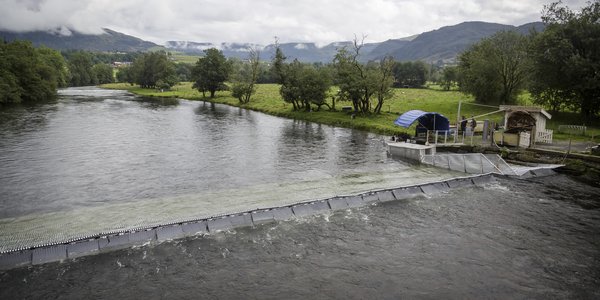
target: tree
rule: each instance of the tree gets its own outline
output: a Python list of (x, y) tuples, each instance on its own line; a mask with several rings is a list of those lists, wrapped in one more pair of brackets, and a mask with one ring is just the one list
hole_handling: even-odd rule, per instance
[(258, 50), (254, 49), (250, 49), (248, 62), (241, 64), (233, 78), (232, 87), (232, 96), (238, 99), (242, 104), (249, 103), (251, 97), (256, 91), (255, 85), (257, 81), (260, 70), (260, 54)]
[(312, 110), (311, 104), (317, 105), (317, 112), (324, 105), (332, 108), (325, 101), (327, 97), (327, 93), (331, 86), (331, 77), (328, 67), (304, 64), (295, 59), (292, 63), (285, 63), (285, 56), (276, 41), (276, 48), (271, 69), (273, 76), (281, 85), (280, 90), (280, 94), (285, 102), (293, 104), (293, 110), (298, 110), (303, 109), (308, 112)]
[(192, 64), (184, 63), (179, 63), (177, 64), (176, 65), (176, 74), (178, 77), (178, 81), (183, 82), (190, 81), (192, 72), (193, 66)]
[(70, 77), (69, 71), (64, 58), (58, 51), (45, 47), (41, 47), (36, 50), (40, 60), (44, 63), (50, 66), (56, 73), (54, 75), (56, 80), (57, 86), (63, 88), (68, 86), (68, 82)]
[(276, 38), (275, 45), (275, 54), (272, 60), (272, 64), (271, 71), (274, 75), (273, 76), (275, 79), (276, 83), (283, 84), (285, 80), (286, 68), (285, 62), (286, 58), (282, 51), (280, 47), (277, 39)]
[(395, 63), (393, 57), (387, 57), (379, 62), (378, 71), (373, 74), (375, 77), (375, 81), (377, 84), (376, 96), (377, 98), (377, 105), (375, 106), (374, 113), (379, 114), (384, 103), (384, 100), (392, 96), (393, 94), (392, 86), (394, 81), (393, 71)]
[(226, 59), (222, 52), (213, 47), (204, 51), (205, 56), (200, 58), (197, 62), (192, 72), (192, 78), (194, 81), (194, 87), (204, 94), (205, 92), (209, 92), (211, 98), (214, 98), (217, 90), (222, 90), (226, 88), (224, 84), (227, 79), (228, 79), (232, 69), (231, 64)]
[(280, 70), (278, 74), (279, 78), (283, 81), (280, 88), (280, 94), (285, 102), (293, 104), (293, 110), (299, 110), (303, 104), (301, 100), (301, 77), (303, 66), (297, 59), (290, 64), (282, 63)]
[(322, 105), (330, 107), (325, 101), (327, 96), (327, 92), (331, 86), (331, 82), (328, 71), (324, 68), (319, 68), (301, 63), (296, 59), (290, 64), (285, 66), (285, 80), (280, 89), (280, 93), (284, 101), (293, 104), (294, 110), (298, 110), (303, 109), (308, 112), (312, 110), (311, 104), (317, 105), (319, 111)]
[(131, 66), (125, 66), (119, 68), (116, 75), (116, 78), (118, 82), (126, 82), (131, 84), (132, 86), (135, 82), (135, 80), (133, 72)]
[(313, 66), (303, 65), (299, 74), (299, 98), (303, 104), (305, 111), (312, 111), (311, 104), (317, 105), (317, 112), (324, 105), (330, 107), (325, 101), (327, 96), (327, 92), (331, 85), (331, 81), (329, 77), (329, 74), (326, 69), (322, 67), (318, 68)]
[(333, 63), (336, 73), (336, 82), (339, 88), (339, 95), (341, 99), (348, 100), (352, 102), (355, 112), (367, 113), (370, 109), (370, 105), (369, 100), (376, 88), (368, 85), (366, 67), (359, 62), (358, 58), (363, 44), (361, 44), (355, 37), (352, 52), (345, 47), (339, 49), (334, 58)]
[(559, 109), (563, 107), (570, 107), (579, 111), (584, 119), (590, 120), (600, 112), (600, 47), (600, 1), (592, 1), (579, 12), (575, 12), (566, 7), (561, 6), (561, 2), (552, 3), (544, 8), (542, 19), (546, 25), (545, 31), (535, 36), (532, 48), (533, 72), (531, 88), (532, 95), (536, 103), (549, 106), (553, 109)]
[(139, 84), (142, 88), (153, 88), (168, 89), (177, 83), (178, 79), (175, 70), (175, 64), (168, 59), (166, 52), (162, 51), (158, 51), (156, 52), (144, 53), (135, 60), (128, 71), (132, 77), (135, 83)]
[(428, 72), (427, 67), (424, 62), (420, 61), (414, 62), (400, 62), (396, 63), (393, 69), (395, 80), (396, 86), (401, 87), (421, 87), (426, 83), (427, 77)]
[(109, 65), (104, 63), (99, 63), (101, 64), (97, 64), (92, 67), (92, 72), (93, 76), (95, 79), (97, 84), (101, 84), (112, 83), (114, 82), (113, 68)]
[(359, 62), (360, 51), (364, 43), (355, 38), (353, 43), (353, 47), (350, 51), (345, 47), (338, 50), (333, 61), (333, 65), (336, 75), (336, 83), (339, 88), (339, 98), (342, 99), (352, 101), (355, 112), (359, 112), (363, 114), (370, 112), (372, 107), (371, 102), (371, 96), (376, 95), (379, 103), (375, 106), (375, 112), (378, 113), (383, 105), (383, 101), (390, 93), (392, 69), (392, 60), (386, 59), (379, 63), (371, 63), (365, 65)]
[(443, 69), (442, 74), (441, 81), (441, 85), (444, 90), (448, 91), (455, 85), (458, 80), (458, 68), (455, 66), (447, 66)]
[(529, 44), (528, 38), (513, 31), (501, 31), (472, 46), (458, 57), (460, 75), (459, 86), (462, 91), (473, 95), (478, 103), (507, 104), (515, 102), (518, 94), (525, 86), (530, 65), (527, 52)]
[(44, 101), (55, 97), (57, 88), (63, 78), (59, 77), (65, 74), (64, 61), (58, 52), (47, 48), (35, 49), (30, 42), (19, 41), (15, 41), (10, 43), (0, 43), (0, 103), (14, 103)]
[(92, 71), (92, 57), (90, 53), (83, 51), (77, 51), (68, 56), (68, 67), (71, 75), (70, 82), (69, 86), (84, 86), (91, 85), (95, 84), (94, 75)]

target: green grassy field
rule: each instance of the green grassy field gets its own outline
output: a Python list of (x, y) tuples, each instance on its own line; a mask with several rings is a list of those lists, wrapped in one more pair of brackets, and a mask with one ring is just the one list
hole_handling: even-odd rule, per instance
[(175, 62), (180, 63), (184, 63), (188, 64), (195, 65), (199, 58), (203, 56), (199, 55), (194, 55), (179, 53), (176, 52), (171, 54), (171, 57)]
[[(393, 97), (385, 101), (381, 114), (352, 117), (348, 113), (339, 111), (342, 106), (351, 106), (350, 102), (336, 101), (337, 111), (330, 111), (323, 105), (323, 110), (310, 112), (298, 111), (293, 111), (292, 105), (284, 102), (279, 94), (279, 86), (274, 84), (262, 84), (258, 85), (257, 91), (248, 104), (242, 105), (226, 91), (218, 92), (214, 99), (205, 98), (188, 82), (178, 84), (169, 91), (162, 92), (152, 89), (143, 89), (138, 86), (120, 83), (102, 85), (103, 88), (118, 89), (123, 89), (142, 96), (180, 98), (192, 100), (202, 100), (242, 107), (278, 116), (338, 126), (365, 130), (389, 135), (403, 132), (414, 133), (414, 128), (407, 129), (396, 126), (392, 123), (401, 113), (414, 109), (438, 112), (448, 117), (453, 125), (456, 121), (459, 101), (462, 101), (461, 114), (468, 118), (472, 115), (476, 116), (495, 111), (497, 108), (479, 106), (475, 104), (473, 99), (455, 90), (451, 91), (443, 91), (435, 87), (424, 89), (395, 89)], [(579, 119), (577, 114), (571, 113), (561, 113), (556, 115), (548, 123), (548, 129), (557, 129), (560, 124), (581, 124), (575, 123)], [(574, 137), (581, 140), (589, 140), (591, 136), (600, 136), (600, 124), (592, 124), (595, 126), (588, 126), (588, 134), (584, 137)], [(499, 122), (503, 117), (503, 113), (497, 113), (481, 118)], [(523, 105), (530, 105), (529, 95), (525, 94), (519, 98)], [(556, 133), (555, 138), (562, 139), (567, 139), (571, 136)], [(332, 89), (332, 93), (336, 92)]]

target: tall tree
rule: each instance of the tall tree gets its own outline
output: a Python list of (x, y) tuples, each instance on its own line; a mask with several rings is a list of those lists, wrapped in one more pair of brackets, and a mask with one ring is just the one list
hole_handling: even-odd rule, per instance
[(370, 85), (367, 76), (367, 71), (366, 66), (359, 62), (360, 50), (364, 44), (355, 38), (353, 44), (353, 48), (350, 50), (345, 47), (339, 49), (334, 58), (333, 63), (336, 73), (336, 82), (339, 88), (340, 99), (348, 100), (352, 102), (355, 112), (365, 113), (370, 111), (370, 98), (377, 88)]
[(397, 62), (393, 69), (396, 85), (400, 87), (422, 87), (426, 83), (428, 71), (427, 67), (424, 62), (420, 61), (416, 61), (414, 62)]
[(392, 61), (387, 59), (378, 64), (377, 63), (363, 64), (359, 61), (360, 54), (363, 44), (355, 37), (352, 49), (343, 48), (338, 50), (333, 61), (333, 65), (336, 74), (335, 81), (339, 88), (339, 98), (342, 99), (352, 101), (355, 112), (359, 112), (363, 114), (371, 112), (371, 96), (376, 95), (378, 103), (375, 107), (375, 113), (379, 112), (383, 104), (383, 100), (389, 95), (389, 89), (392, 83), (391, 77), (392, 75)]
[(136, 82), (135, 81), (134, 74), (132, 66), (121, 66), (117, 71), (116, 78), (118, 82), (129, 83), (132, 85)]
[(193, 64), (183, 63), (180, 63), (176, 64), (176, 74), (178, 77), (179, 81), (183, 82), (190, 81), (193, 67)]
[(318, 111), (323, 105), (330, 107), (326, 102), (327, 93), (331, 85), (331, 81), (328, 70), (323, 67), (317, 67), (301, 63), (295, 59), (291, 64), (285, 64), (285, 80), (281, 86), (280, 93), (285, 102), (292, 103), (294, 110), (298, 110), (303, 109), (308, 112), (312, 110), (311, 104), (316, 105)]
[(64, 61), (58, 52), (47, 48), (35, 49), (30, 42), (20, 41), (16, 41), (9, 43), (0, 43), (0, 103), (12, 103), (41, 101), (53, 98), (56, 94), (56, 89), (59, 85), (61, 80), (60, 75), (64, 73)]
[(470, 48), (459, 56), (460, 89), (464, 92), (473, 95), (477, 102), (495, 104), (507, 104), (515, 102), (518, 94), (526, 85), (530, 62), (528, 58), (528, 50), (529, 42), (528, 38), (514, 31), (501, 31), (488, 38), (484, 39)]
[(444, 90), (448, 91), (455, 85), (458, 80), (458, 68), (455, 66), (447, 66), (443, 69), (441, 79), (441, 85)]
[(92, 70), (93, 64), (92, 60), (92, 56), (89, 52), (81, 51), (77, 51), (68, 56), (68, 67), (71, 75), (70, 82), (69, 86), (84, 86), (96, 84)]
[(303, 104), (305, 111), (312, 111), (311, 104), (317, 105), (319, 111), (322, 105), (330, 107), (326, 102), (327, 92), (331, 85), (331, 81), (329, 77), (329, 74), (325, 68), (307, 65), (303, 65), (299, 74), (299, 88), (299, 98)]
[(533, 77), (531, 89), (534, 99), (537, 103), (547, 105), (554, 109), (566, 106), (579, 110), (583, 118), (589, 120), (598, 115), (600, 109), (600, 2), (596, 0), (590, 2), (578, 12), (571, 10), (560, 2), (552, 3), (544, 8), (542, 19), (546, 26), (545, 31), (537, 35), (534, 39), (532, 50), (533, 64)]
[(97, 84), (101, 84), (112, 83), (114, 82), (113, 68), (109, 65), (104, 63), (100, 63), (93, 66), (92, 69), (93, 76), (95, 77), (96, 81)]
[(299, 110), (303, 105), (301, 93), (301, 78), (304, 65), (296, 59), (291, 64), (286, 64), (282, 62), (280, 70), (279, 77), (283, 80), (281, 84), (280, 90), (280, 94), (285, 102), (293, 104), (293, 110)]
[(256, 91), (255, 85), (257, 81), (260, 70), (260, 52), (256, 49), (250, 48), (249, 57), (247, 62), (241, 64), (233, 77), (232, 88), (232, 96), (238, 99), (242, 104), (249, 103), (251, 97)]
[(224, 82), (227, 81), (232, 70), (232, 66), (226, 59), (222, 52), (214, 47), (203, 51), (206, 56), (199, 58), (193, 70), (192, 75), (194, 82), (194, 87), (204, 94), (204, 92), (209, 92), (211, 98), (214, 98), (217, 90), (221, 90), (225, 88)]
[(134, 82), (145, 88), (169, 88), (177, 83), (178, 79), (175, 70), (175, 64), (169, 60), (166, 53), (161, 51), (144, 53), (135, 60), (128, 71), (133, 78)]
[(377, 88), (375, 93), (377, 98), (377, 104), (374, 109), (374, 112), (378, 114), (380, 113), (384, 103), (384, 100), (392, 96), (393, 92), (392, 87), (394, 80), (393, 72), (395, 63), (393, 57), (389, 56), (380, 61), (377, 67), (377, 71), (379, 71), (374, 73), (375, 79), (376, 84), (377, 82)]
[(285, 80), (286, 66), (285, 62), (286, 58), (283, 52), (280, 47), (277, 39), (276, 38), (275, 45), (275, 53), (273, 58), (272, 59), (271, 72), (275, 75), (273, 76), (275, 79), (276, 83), (282, 84)]
[(55, 50), (45, 47), (41, 47), (36, 49), (40, 60), (44, 63), (49, 65), (55, 72), (53, 75), (56, 80), (57, 86), (63, 88), (68, 86), (70, 76), (68, 68), (64, 58), (61, 53)]

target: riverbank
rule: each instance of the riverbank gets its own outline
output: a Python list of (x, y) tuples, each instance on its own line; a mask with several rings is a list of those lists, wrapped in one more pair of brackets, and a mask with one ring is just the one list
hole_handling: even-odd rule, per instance
[[(138, 86), (125, 83), (118, 83), (101, 85), (102, 88), (125, 90), (140, 96), (149, 97), (178, 98), (219, 103), (261, 112), (276, 116), (319, 123), (329, 125), (362, 130), (385, 135), (393, 135), (403, 133), (414, 134), (414, 128), (405, 129), (393, 124), (394, 120), (401, 114), (409, 110), (416, 109), (439, 112), (448, 118), (452, 124), (457, 118), (458, 103), (462, 100), (461, 114), (466, 116), (479, 115), (495, 111), (495, 108), (476, 106), (472, 98), (454, 90), (448, 91), (433, 88), (419, 89), (394, 89), (392, 97), (384, 103), (381, 114), (375, 114), (352, 117), (351, 113), (342, 111), (342, 106), (351, 106), (351, 102), (336, 101), (335, 112), (324, 106), (318, 111), (307, 112), (303, 111), (294, 111), (292, 105), (283, 101), (279, 93), (279, 85), (273, 84), (258, 84), (256, 93), (248, 104), (242, 104), (227, 91), (218, 92), (214, 98), (205, 97), (193, 87), (191, 82), (185, 82), (177, 85), (167, 92), (154, 89), (143, 89)], [(600, 126), (588, 126), (588, 136), (571, 136), (558, 133), (557, 129), (559, 124), (579, 124), (579, 115), (572, 113), (557, 113), (547, 124), (547, 128), (555, 131), (554, 140), (567, 140), (571, 138), (575, 141), (585, 142), (600, 134)], [(485, 117), (492, 121), (501, 122), (503, 114), (497, 113)], [(521, 105), (532, 105), (528, 95), (524, 94), (519, 100)], [(330, 97), (328, 104), (332, 104)]]
[[(402, 133), (414, 134), (414, 128), (405, 129), (393, 124), (394, 120), (403, 112), (413, 109), (417, 109), (440, 112), (452, 120), (456, 119), (458, 103), (460, 100), (472, 102), (472, 98), (465, 100), (465, 96), (457, 91), (445, 91), (429, 89), (395, 89), (393, 97), (386, 101), (380, 114), (364, 115), (353, 117), (351, 112), (342, 111), (342, 106), (351, 106), (351, 102), (336, 101), (335, 111), (330, 110), (324, 105), (321, 110), (308, 112), (302, 111), (294, 111), (292, 105), (283, 101), (279, 93), (279, 85), (273, 84), (257, 84), (257, 91), (248, 104), (242, 104), (228, 92), (217, 92), (216, 98), (203, 97), (201, 93), (192, 88), (192, 83), (180, 83), (171, 90), (162, 92), (154, 89), (143, 89), (135, 85), (117, 83), (102, 85), (102, 88), (126, 90), (137, 95), (148, 97), (164, 97), (206, 101), (240, 107), (281, 117), (303, 120), (329, 125), (362, 130), (387, 135), (392, 135)], [(468, 115), (475, 115), (489, 112), (490, 108), (474, 107), (463, 108), (462, 113)], [(499, 119), (503, 116), (499, 115), (491, 117)], [(330, 97), (328, 104), (332, 105)]]

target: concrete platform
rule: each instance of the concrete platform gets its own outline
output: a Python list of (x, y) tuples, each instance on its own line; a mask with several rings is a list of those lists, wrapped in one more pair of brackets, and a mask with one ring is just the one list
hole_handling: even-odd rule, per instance
[(404, 142), (387, 142), (388, 152), (393, 156), (402, 159), (413, 160), (411, 161), (421, 162), (423, 155), (432, 155), (436, 153), (436, 149), (435, 145), (426, 145), (416, 144)]

